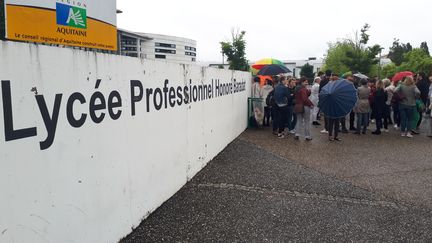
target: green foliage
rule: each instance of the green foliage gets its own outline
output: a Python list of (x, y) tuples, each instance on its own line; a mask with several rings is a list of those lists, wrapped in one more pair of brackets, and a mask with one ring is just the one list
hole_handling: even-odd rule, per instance
[(308, 63), (305, 64), (305, 65), (301, 67), (300, 75), (303, 76), (304, 76), (309, 79), (313, 79), (314, 77), (313, 66)]
[(396, 75), (397, 69), (397, 68), (395, 64), (393, 63), (392, 63), (385, 65), (382, 69), (381, 73), (381, 77), (391, 78), (395, 73)]
[(360, 72), (365, 74), (370, 75), (371, 72), (374, 66), (378, 63), (378, 59), (376, 57), (382, 49), (380, 45), (375, 45), (371, 47), (365, 47), (369, 40), (369, 36), (367, 33), (370, 27), (368, 24), (365, 24), (361, 30), (360, 39), (357, 34), (355, 40), (347, 39), (343, 41), (336, 42), (335, 44), (330, 44), (325, 62), (325, 67), (337, 73), (344, 73), (348, 71), (356, 72)]
[(430, 73), (432, 70), (432, 59), (429, 55), (424, 49), (420, 48), (414, 48), (413, 50), (405, 54), (404, 55), (404, 59), (405, 61), (400, 65), (400, 69), (404, 68), (407, 70), (409, 70), (417, 73), (420, 72)]
[(230, 69), (235, 70), (248, 71), (249, 67), (248, 62), (245, 56), (246, 42), (244, 38), (246, 32), (244, 30), (239, 33), (238, 29), (237, 31), (232, 30), (232, 40), (230, 43), (229, 41), (225, 42), (220, 42), (222, 50), (222, 53), (227, 57), (227, 61), (228, 61), (230, 65)]
[(322, 69), (325, 70), (329, 69), (336, 73), (344, 73), (350, 71), (350, 68), (344, 63), (346, 63), (348, 58), (346, 54), (348, 51), (352, 49), (352, 47), (349, 43), (345, 42), (338, 42), (334, 44), (329, 43), (329, 48), (327, 52), (327, 56), (326, 56), (324, 65)]

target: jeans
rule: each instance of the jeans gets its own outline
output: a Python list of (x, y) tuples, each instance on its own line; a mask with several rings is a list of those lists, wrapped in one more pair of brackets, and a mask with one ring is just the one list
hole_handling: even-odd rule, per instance
[(409, 106), (401, 104), (399, 105), (399, 109), (401, 124), (401, 131), (404, 132), (410, 131), (413, 129), (412, 125), (413, 121), (414, 113), (415, 106)]
[(297, 123), (295, 128), (296, 132), (295, 136), (300, 136), (300, 134), (303, 130), (304, 132), (304, 137), (307, 138), (311, 138), (310, 130), (311, 124), (310, 117), (311, 119), (311, 108), (306, 106), (304, 108), (304, 113), (296, 113), (297, 117)]
[(376, 125), (376, 131), (380, 131), (382, 129), (383, 125), (383, 116), (384, 110), (380, 109), (376, 109), (375, 113)]
[(292, 123), (293, 125), (293, 120), (294, 112), (293, 114), (294, 108), (293, 106), (287, 106), (286, 119), (285, 123), (285, 127), (289, 129), (287, 130), (290, 130), (294, 129), (295, 123), (293, 127)]
[(391, 116), (390, 118), (391, 109), (390, 105), (386, 105), (384, 111), (383, 115), (384, 125), (384, 129), (388, 129), (388, 124), (392, 123)]
[(334, 137), (336, 138), (338, 137), (340, 121), (340, 118), (328, 118), (328, 128), (329, 136), (330, 138), (333, 134), (333, 130), (334, 132)]
[(282, 133), (284, 131), (285, 127), (285, 125), (287, 117), (288, 106), (284, 106), (280, 107), (276, 105), (275, 107), (276, 109), (276, 117), (278, 128), (278, 133)]
[(368, 125), (369, 117), (369, 113), (356, 113), (357, 115), (357, 133), (360, 133), (361, 128), (363, 125), (362, 133), (366, 133), (366, 130)]
[(269, 106), (265, 106), (264, 109), (264, 115), (263, 126), (269, 126), (270, 124), (271, 111), (272, 108)]
[(394, 104), (392, 105), (393, 111), (393, 120), (395, 124), (400, 127), (401, 123), (400, 119), (399, 104)]
[(350, 130), (354, 129), (355, 114), (352, 110), (350, 113), (349, 124), (349, 126)]

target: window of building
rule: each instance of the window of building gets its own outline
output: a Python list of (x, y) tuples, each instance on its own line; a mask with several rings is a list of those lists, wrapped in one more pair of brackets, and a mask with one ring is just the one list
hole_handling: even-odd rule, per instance
[(156, 47), (155, 52), (160, 53), (177, 54), (176, 53), (176, 51), (174, 50), (160, 49), (157, 48)]
[(192, 62), (195, 62), (196, 60), (196, 58), (192, 58)]
[(166, 59), (166, 55), (160, 55), (156, 54), (155, 57), (155, 58), (160, 59)]
[(125, 51), (137, 51), (137, 47), (122, 47), (122, 50)]
[(133, 57), (138, 57), (138, 54), (136, 53), (127, 53), (124, 55), (128, 56)]
[(161, 43), (156, 42), (155, 45), (155, 46), (159, 47), (172, 48), (176, 48), (176, 45), (175, 44)]
[(196, 56), (196, 53), (190, 52), (185, 52), (185, 55), (190, 56)]
[(188, 46), (185, 46), (185, 50), (196, 51), (196, 48)]

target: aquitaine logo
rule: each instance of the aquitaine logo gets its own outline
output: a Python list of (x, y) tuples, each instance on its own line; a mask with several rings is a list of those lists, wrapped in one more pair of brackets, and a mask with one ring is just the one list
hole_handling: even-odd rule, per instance
[(72, 27), (86, 29), (87, 27), (87, 18), (86, 9), (68, 5), (56, 2), (56, 8), (57, 24)]

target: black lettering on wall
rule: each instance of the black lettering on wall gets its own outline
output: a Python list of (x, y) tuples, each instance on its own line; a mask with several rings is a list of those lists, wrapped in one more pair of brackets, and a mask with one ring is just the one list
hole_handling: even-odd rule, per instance
[(44, 150), (50, 147), (53, 143), (55, 136), (59, 114), (60, 106), (61, 104), (62, 94), (56, 94), (54, 104), (52, 115), (51, 117), (50, 115), (43, 95), (36, 95), (35, 97), (45, 125), (47, 132), (47, 138), (43, 141), (40, 142), (40, 150)]
[[(116, 91), (112, 91), (109, 96), (108, 101), (108, 110), (110, 117), (114, 120), (115, 120), (119, 119), (122, 113), (122, 110), (119, 109), (117, 112), (114, 112), (113, 108), (118, 108), (122, 106), (122, 102), (120, 94)], [(114, 102), (114, 99), (116, 99), (116, 102)]]
[(4, 121), (5, 141), (15, 140), (35, 136), (37, 135), (37, 131), (36, 127), (14, 130), (13, 121), (12, 104), (11, 89), (9, 80), (1, 80), (2, 91), (3, 111)]
[[(131, 112), (132, 116), (135, 116), (135, 103), (141, 101), (143, 97), (143, 87), (141, 82), (137, 80), (132, 80), (130, 81), (131, 87)], [(138, 95), (135, 94), (135, 90), (136, 86), (139, 90), (139, 91)]]
[(81, 114), (80, 118), (78, 120), (76, 119), (75, 118), (73, 114), (73, 107), (74, 101), (78, 100), (81, 104), (87, 103), (86, 102), (85, 98), (81, 93), (75, 92), (69, 98), (67, 102), (66, 112), (67, 116), (67, 119), (69, 123), (72, 127), (77, 128), (81, 127), (85, 123), (87, 116), (87, 114)]
[[(106, 109), (106, 102), (102, 93), (98, 91), (99, 92), (96, 92), (91, 96), (89, 108), (90, 108), (89, 111), (91, 119), (96, 123), (101, 123), (103, 120), (105, 116), (105, 113), (103, 112), (100, 113), (99, 116), (96, 114), (96, 111)], [(97, 104), (96, 101), (99, 100), (99, 101)]]
[[(163, 100), (162, 94), (162, 90), (160, 88), (156, 88), (154, 92), (153, 99), (154, 106), (156, 110), (160, 110), (162, 106)], [(157, 100), (158, 99), (159, 96), (159, 104)]]

